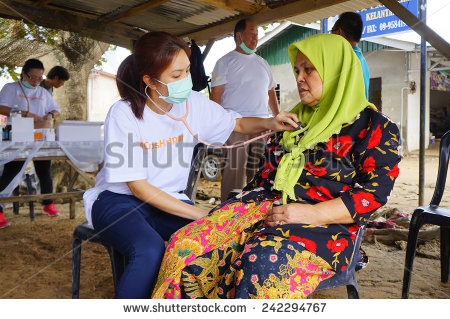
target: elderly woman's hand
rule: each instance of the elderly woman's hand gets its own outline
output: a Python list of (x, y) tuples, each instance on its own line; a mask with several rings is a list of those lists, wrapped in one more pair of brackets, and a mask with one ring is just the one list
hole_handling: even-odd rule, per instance
[(271, 119), (269, 125), (269, 129), (275, 131), (282, 131), (291, 130), (295, 129), (298, 125), (299, 120), (297, 114), (282, 111), (274, 118)]
[(284, 224), (292, 224), (296, 223), (316, 225), (335, 224), (347, 224), (355, 222), (351, 216), (347, 208), (341, 198), (336, 198), (334, 199), (318, 203), (314, 205), (295, 203), (273, 207), (267, 214), (266, 223), (268, 226), (273, 227)]
[(320, 211), (315, 208), (314, 205), (306, 204), (292, 203), (274, 207), (267, 213), (266, 224), (271, 227), (273, 227), (285, 224), (291, 224), (298, 223), (305, 224), (322, 225), (321, 216)]

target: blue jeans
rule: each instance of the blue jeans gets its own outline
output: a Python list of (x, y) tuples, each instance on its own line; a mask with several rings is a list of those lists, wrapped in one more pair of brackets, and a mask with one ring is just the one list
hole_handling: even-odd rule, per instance
[[(148, 298), (154, 286), (165, 250), (165, 243), (173, 232), (193, 221), (164, 212), (140, 200), (134, 196), (114, 193), (109, 191), (102, 191), (94, 203), (92, 209), (92, 220), (95, 230), (101, 233), (102, 237), (124, 256), (128, 256), (128, 264), (116, 287), (115, 298), (136, 299)], [(184, 201), (190, 204), (195, 205), (190, 201)]]

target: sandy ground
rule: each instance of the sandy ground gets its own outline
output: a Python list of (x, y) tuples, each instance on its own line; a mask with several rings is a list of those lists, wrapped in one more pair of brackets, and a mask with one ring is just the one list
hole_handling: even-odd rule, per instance
[[(71, 257), (72, 235), (74, 228), (85, 220), (82, 202), (77, 202), (76, 219), (69, 219), (69, 204), (55, 204), (62, 213), (59, 217), (51, 218), (40, 213), (40, 205), (35, 205), (36, 219), (31, 223), (28, 216), (28, 206), (21, 207), (19, 215), (13, 215), (11, 207), (6, 210), (5, 215), (11, 226), (0, 231), (0, 298), (71, 298)], [(382, 244), (365, 242), (363, 246), (370, 258), (369, 266), (357, 273), (361, 298), (400, 298), (402, 283), (405, 252), (396, 247), (386, 246)], [(82, 249), (81, 284), (80, 298), (113, 298), (114, 291), (108, 254), (102, 246), (85, 242)], [(450, 298), (450, 283), (441, 283), (438, 245), (434, 245), (430, 250), (431, 258), (416, 257), (410, 294), (410, 298)], [(418, 204), (418, 154), (411, 154), (400, 163), (400, 174), (389, 202), (387, 206), (411, 213)], [(427, 152), (426, 165), (426, 203), (431, 199), (437, 174), (438, 154), (436, 150)], [(220, 183), (201, 180), (199, 188), (204, 195), (199, 198), (212, 197), (219, 198)], [(347, 298), (345, 286), (314, 293), (311, 298)], [(450, 186), (447, 186), (442, 205), (450, 208)], [(206, 200), (199, 200), (198, 204), (207, 207), (212, 207)]]

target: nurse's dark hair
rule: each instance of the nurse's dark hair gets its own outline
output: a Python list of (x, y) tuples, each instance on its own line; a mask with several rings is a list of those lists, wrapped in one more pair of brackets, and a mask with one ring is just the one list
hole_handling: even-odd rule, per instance
[(180, 50), (184, 50), (189, 58), (190, 54), (190, 49), (186, 42), (166, 32), (151, 32), (144, 35), (138, 39), (134, 47), (133, 53), (126, 58), (121, 64), (118, 69), (116, 80), (117, 87), (121, 98), (129, 102), (135, 117), (142, 120), (146, 101), (145, 89), (146, 85), (142, 79), (144, 75), (148, 75), (152, 79), (158, 79), (164, 70), (169, 66)]
[(39, 69), (44, 70), (44, 66), (42, 62), (40, 60), (36, 59), (30, 59), (26, 61), (22, 68), (23, 73), (28, 74), (28, 72), (32, 69)]

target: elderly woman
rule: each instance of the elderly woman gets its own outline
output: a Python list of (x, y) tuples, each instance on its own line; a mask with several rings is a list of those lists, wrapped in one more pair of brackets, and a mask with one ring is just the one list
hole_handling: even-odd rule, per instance
[(243, 193), (212, 210), (209, 215), (186, 226), (174, 234), (167, 248), (153, 298), (304, 298), (314, 291), (320, 282), (344, 270), (351, 259), (356, 233), (374, 211), (386, 203), (399, 172), (397, 164), (401, 161), (398, 154), (399, 132), (395, 124), (366, 100), (362, 72), (359, 60), (346, 40), (340, 36), (321, 34), (293, 44), (288, 49), (296, 80), (301, 102), (290, 111), (297, 114), (303, 125), (302, 129), (277, 134), (267, 141), (265, 166), (245, 189)]

